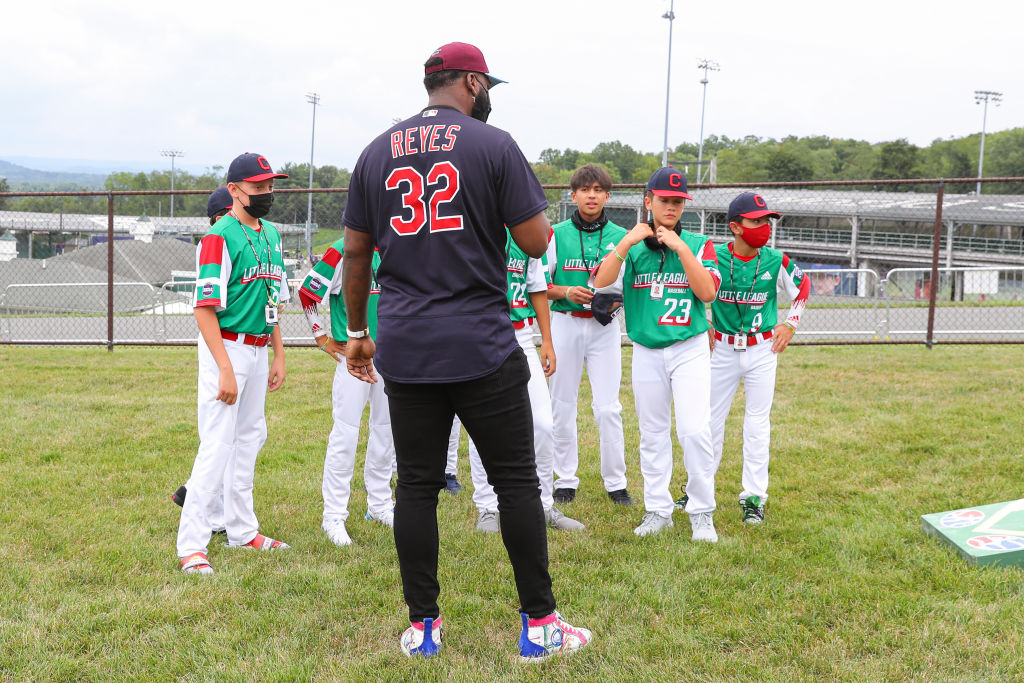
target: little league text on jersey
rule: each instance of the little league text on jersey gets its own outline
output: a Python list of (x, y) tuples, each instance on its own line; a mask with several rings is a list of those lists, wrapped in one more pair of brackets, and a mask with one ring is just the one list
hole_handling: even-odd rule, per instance
[(248, 267), (243, 270), (240, 280), (241, 284), (247, 284), (258, 279), (267, 279), (280, 282), (284, 274), (284, 270), (280, 265), (274, 264), (266, 264), (262, 263), (257, 266)]

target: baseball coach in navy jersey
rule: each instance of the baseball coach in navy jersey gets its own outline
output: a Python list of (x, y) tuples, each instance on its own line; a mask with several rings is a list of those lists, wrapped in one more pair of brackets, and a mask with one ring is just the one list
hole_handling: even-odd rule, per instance
[[(457, 415), (477, 445), (486, 473), (497, 494), (502, 538), (512, 564), (521, 610), (520, 657), (533, 658), (579, 649), (590, 641), (591, 632), (565, 623), (557, 613), (549, 575), (546, 530), (534, 455), (532, 418), (527, 387), (530, 372), (509, 316), (506, 294), (505, 225), (521, 249), (534, 259), (544, 255), (550, 233), (545, 195), (527, 160), (510, 134), (485, 124), (490, 112), (490, 88), (504, 81), (491, 76), (480, 49), (464, 43), (450, 43), (435, 50), (424, 65), (428, 107), (380, 135), (363, 151), (353, 171), (345, 214), (344, 296), (349, 316), (347, 363), (352, 375), (376, 383), (379, 370), (388, 397), (398, 466), (394, 534), (411, 625), (400, 640), (406, 655), (430, 656), (440, 651), (442, 622), (439, 607), (437, 501), (444, 484), (447, 444), (453, 416)], [(377, 343), (368, 336), (366, 314), (374, 246), (380, 251)]]

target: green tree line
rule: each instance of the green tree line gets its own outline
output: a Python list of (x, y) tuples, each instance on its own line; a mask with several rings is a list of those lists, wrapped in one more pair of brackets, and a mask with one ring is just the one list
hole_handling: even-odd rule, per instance
[[(903, 139), (878, 143), (821, 136), (774, 138), (711, 136), (705, 141), (703, 159), (716, 158), (717, 183), (974, 177), (977, 173), (980, 133), (962, 138), (938, 139), (926, 147), (918, 147)], [(533, 168), (543, 184), (567, 184), (574, 169), (587, 162), (606, 166), (615, 183), (644, 183), (661, 164), (661, 152), (641, 152), (617, 140), (599, 143), (589, 152), (572, 149), (545, 148)], [(986, 135), (984, 176), (988, 177), (1024, 177), (1024, 127)], [(106, 197), (29, 197), (0, 199), (0, 208), (23, 211), (78, 213), (106, 213)], [(106, 178), (105, 190), (170, 190), (170, 170), (143, 173), (116, 172)], [(313, 195), (313, 221), (323, 229), (339, 228), (347, 193)], [(120, 215), (168, 216), (169, 196), (118, 197), (115, 211)], [(268, 219), (281, 223), (305, 223), (307, 208), (307, 194), (279, 195)], [(175, 172), (175, 190), (209, 190), (224, 183), (224, 167), (216, 166), (204, 173)], [(347, 188), (351, 175), (347, 169), (326, 165), (314, 167), (313, 186), (317, 188)], [(678, 167), (688, 167), (691, 183), (696, 179), (697, 144), (681, 143), (669, 152), (670, 163)], [(291, 177), (277, 181), (277, 189), (308, 187), (309, 164), (286, 163), (280, 170)], [(175, 196), (175, 215), (205, 215), (206, 195)], [(1016, 193), (1020, 188), (1009, 184), (992, 183), (982, 187), (985, 194)], [(973, 182), (948, 185), (947, 192), (964, 193), (974, 190)], [(558, 191), (551, 191), (549, 199), (557, 200)]]

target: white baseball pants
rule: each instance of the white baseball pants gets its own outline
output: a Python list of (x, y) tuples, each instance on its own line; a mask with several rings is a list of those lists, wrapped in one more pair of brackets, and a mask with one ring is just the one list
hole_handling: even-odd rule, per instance
[(710, 422), (710, 354), (706, 335), (700, 334), (662, 349), (651, 349), (638, 344), (633, 345), (632, 381), (640, 434), (639, 452), (644, 483), (644, 498), (646, 511), (671, 515), (675, 505), (670, 490), (673, 465), (671, 434), (671, 423), (674, 404), (677, 437), (683, 449), (683, 462), (688, 475), (687, 493), (690, 498), (685, 511), (691, 514), (715, 510), (714, 481), (717, 465), (712, 446)]
[[(534, 442), (538, 476), (540, 483), (542, 505), (546, 511), (553, 506), (553, 456), (554, 452), (551, 401), (539, 355), (533, 339), (533, 331), (531, 327), (525, 327), (516, 331), (517, 340), (525, 352), (531, 373), (528, 388), (532, 411), (534, 430)], [(497, 496), (489, 482), (474, 442), (470, 437), (469, 444), (469, 457), (472, 480), (474, 485), (473, 500), (479, 511), (489, 510), (498, 511)], [(556, 368), (556, 376), (560, 370), (560, 363)], [(456, 417), (456, 434), (459, 423)]]
[(585, 362), (593, 395), (592, 408), (600, 436), (601, 473), (606, 491), (622, 490), (627, 487), (623, 432), (619, 396), (621, 377), (621, 351), (620, 328), (616, 320), (604, 327), (592, 318), (581, 318), (554, 311), (551, 315), (552, 341), (557, 360), (557, 370), (549, 381), (553, 423), (555, 487), (576, 489), (580, 486), (577, 472), (579, 463), (577, 421), (578, 393)]
[(769, 339), (739, 353), (732, 346), (717, 340), (711, 361), (711, 424), (716, 464), (722, 456), (726, 420), (735, 394), (742, 378), (745, 392), (745, 412), (743, 428), (743, 460), (741, 501), (752, 495), (757, 495), (764, 501), (768, 498), (770, 431), (770, 413), (774, 396), (778, 359)]
[(218, 498), (223, 497), (223, 521), (230, 545), (244, 545), (255, 537), (259, 527), (253, 506), (253, 484), (256, 458), (266, 439), (265, 401), (269, 371), (268, 348), (246, 345), (240, 340), (223, 342), (234, 372), (238, 390), (237, 403), (230, 405), (218, 400), (219, 369), (201, 334), (198, 340), (198, 431), (200, 443), (188, 485), (177, 536), (177, 554), (183, 558), (196, 552), (206, 553), (213, 527), (212, 519)]
[(324, 503), (323, 516), (325, 520), (340, 519), (347, 520), (352, 478), (354, 471), (361, 419), (365, 406), (370, 403), (369, 431), (364, 466), (364, 482), (367, 494), (367, 509), (372, 514), (380, 514), (393, 508), (390, 486), (393, 460), (395, 454), (388, 403), (383, 382), (371, 384), (358, 380), (349, 373), (345, 362), (339, 362), (336, 367), (332, 389), (332, 406), (333, 426), (328, 439), (324, 468), (322, 491)]
[(449, 440), (448, 453), (445, 471), (446, 475), (449, 474), (457, 475), (458, 469), (457, 464), (459, 443), (461, 432), (461, 422), (457, 416), (453, 419), (453, 425)]

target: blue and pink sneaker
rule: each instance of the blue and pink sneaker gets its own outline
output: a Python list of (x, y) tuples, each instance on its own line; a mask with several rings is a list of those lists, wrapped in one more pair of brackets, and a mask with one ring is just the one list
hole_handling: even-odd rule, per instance
[(574, 652), (588, 645), (592, 639), (592, 633), (589, 629), (575, 627), (563, 621), (558, 613), (554, 612), (546, 617), (538, 619), (530, 619), (527, 614), (521, 613), (523, 627), (519, 643), (521, 661), (538, 661), (550, 656), (557, 654)]
[(412, 622), (410, 627), (404, 632), (401, 638), (401, 647), (404, 654), (410, 657), (417, 656), (429, 658), (439, 653), (442, 643), (442, 621), (440, 616), (436, 619), (427, 618), (420, 622)]

